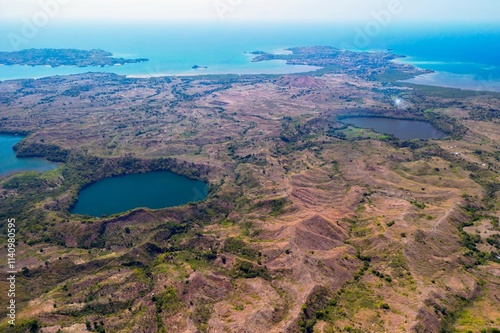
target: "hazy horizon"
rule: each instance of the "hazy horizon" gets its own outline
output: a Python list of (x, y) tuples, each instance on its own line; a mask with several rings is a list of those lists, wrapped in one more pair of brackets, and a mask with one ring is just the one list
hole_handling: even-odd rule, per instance
[(125, 2), (117, 0), (5, 0), (0, 3), (0, 19), (5, 22), (21, 22), (25, 20), (43, 20), (48, 16), (52, 22), (85, 22), (98, 21), (115, 22), (119, 21), (134, 22), (222, 22), (288, 22), (349, 23), (364, 22), (378, 17), (382, 20), (386, 19), (383, 13), (390, 15), (389, 23), (498, 23), (499, 2), (494, 0), (482, 0), (479, 7), (477, 1), (467, 0), (422, 0), (418, 1), (412, 0), (290, 0), (173, 0), (163, 3), (153, 0), (144, 0), (138, 3)]

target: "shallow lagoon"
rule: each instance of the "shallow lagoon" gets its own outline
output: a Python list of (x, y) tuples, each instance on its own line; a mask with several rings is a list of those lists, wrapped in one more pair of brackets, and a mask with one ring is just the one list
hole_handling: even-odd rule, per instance
[(446, 136), (445, 133), (435, 128), (431, 124), (422, 121), (408, 120), (390, 118), (368, 117), (355, 117), (353, 118), (348, 118), (342, 119), (342, 122), (356, 127), (367, 128), (371, 129), (377, 132), (393, 135), (399, 139), (403, 140), (418, 139), (440, 139)]
[(204, 200), (208, 193), (208, 188), (207, 184), (201, 181), (192, 179), (169, 172), (152, 172), (143, 174), (137, 174), (108, 178), (91, 185), (80, 192), (78, 201), (71, 211), (71, 213), (76, 214), (88, 215), (97, 217), (119, 213), (138, 208), (146, 208), (157, 209), (178, 206), (186, 204), (190, 202), (196, 202)]

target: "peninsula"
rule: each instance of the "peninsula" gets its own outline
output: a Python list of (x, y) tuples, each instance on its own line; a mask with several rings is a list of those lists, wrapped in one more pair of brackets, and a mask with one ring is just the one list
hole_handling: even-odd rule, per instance
[(331, 73), (357, 75), (366, 79), (375, 79), (377, 76), (398, 73), (400, 79), (419, 75), (432, 72), (428, 70), (423, 70), (410, 65), (394, 62), (393, 60), (405, 57), (389, 52), (357, 52), (345, 50), (341, 50), (330, 46), (312, 46), (308, 47), (297, 47), (285, 49), (291, 53), (281, 54), (268, 53), (263, 51), (255, 51), (248, 53), (256, 56), (252, 60), (252, 62), (258, 62), (274, 60), (282, 60), (286, 61), (288, 65), (301, 65), (316, 66), (325, 68)]

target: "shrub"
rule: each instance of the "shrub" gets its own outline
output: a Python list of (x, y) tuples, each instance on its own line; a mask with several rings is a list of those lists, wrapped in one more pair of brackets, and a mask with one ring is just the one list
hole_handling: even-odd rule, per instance
[(261, 267), (254, 265), (250, 262), (246, 261), (237, 261), (236, 265), (235, 265), (231, 271), (231, 276), (234, 278), (252, 278), (261, 277), (269, 281), (271, 278), (266, 268), (265, 267)]
[(223, 251), (230, 253), (236, 254), (249, 259), (255, 259), (258, 255), (258, 251), (252, 249), (248, 247), (246, 243), (241, 240), (234, 238), (227, 238), (224, 244)]

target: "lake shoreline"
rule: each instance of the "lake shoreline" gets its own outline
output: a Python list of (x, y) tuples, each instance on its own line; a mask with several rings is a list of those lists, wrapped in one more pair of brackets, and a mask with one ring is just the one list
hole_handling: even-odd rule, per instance
[[(157, 172), (169, 172), (178, 176), (182, 176), (192, 181), (201, 181), (207, 185), (208, 195), (212, 190), (212, 186), (209, 180), (211, 169), (209, 166), (202, 164), (196, 164), (174, 158), (141, 159), (128, 156), (112, 158), (107, 158), (83, 155), (75, 151), (65, 150), (57, 146), (52, 146), (58, 149), (47, 149), (46, 145), (27, 142), (19, 147), (19, 154), (24, 155), (27, 151), (32, 156), (37, 156), (49, 160), (58, 159), (63, 164), (64, 182), (64, 187), (69, 191), (69, 195), (66, 199), (61, 201), (58, 209), (69, 213), (73, 208), (77, 202), (79, 193), (99, 182), (108, 179), (125, 176), (134, 175), (145, 174)], [(65, 155), (60, 153), (65, 151)]]
[(61, 166), (59, 164), (41, 157), (27, 157), (19, 156), (15, 148), (18, 143), (22, 141), (25, 137), (23, 134), (3, 131), (0, 134), (0, 178), (8, 177), (23, 172), (37, 172), (41, 173), (50, 171), (56, 169)]
[(208, 184), (199, 180), (193, 180), (169, 171), (152, 171), (144, 173), (134, 173), (126, 175), (120, 175), (100, 180), (80, 190), (78, 194), (78, 199), (70, 210), (71, 214), (86, 215), (97, 217), (123, 214), (138, 209), (149, 209), (156, 210), (182, 206), (192, 202), (199, 202), (205, 200), (208, 194)]
[(340, 120), (343, 124), (360, 128), (370, 129), (375, 132), (387, 135), (391, 135), (401, 140), (412, 140), (416, 139), (425, 140), (439, 140), (445, 138), (447, 134), (435, 127), (428, 121), (408, 118), (408, 119), (378, 116), (368, 116), (362, 116), (344, 117)]

